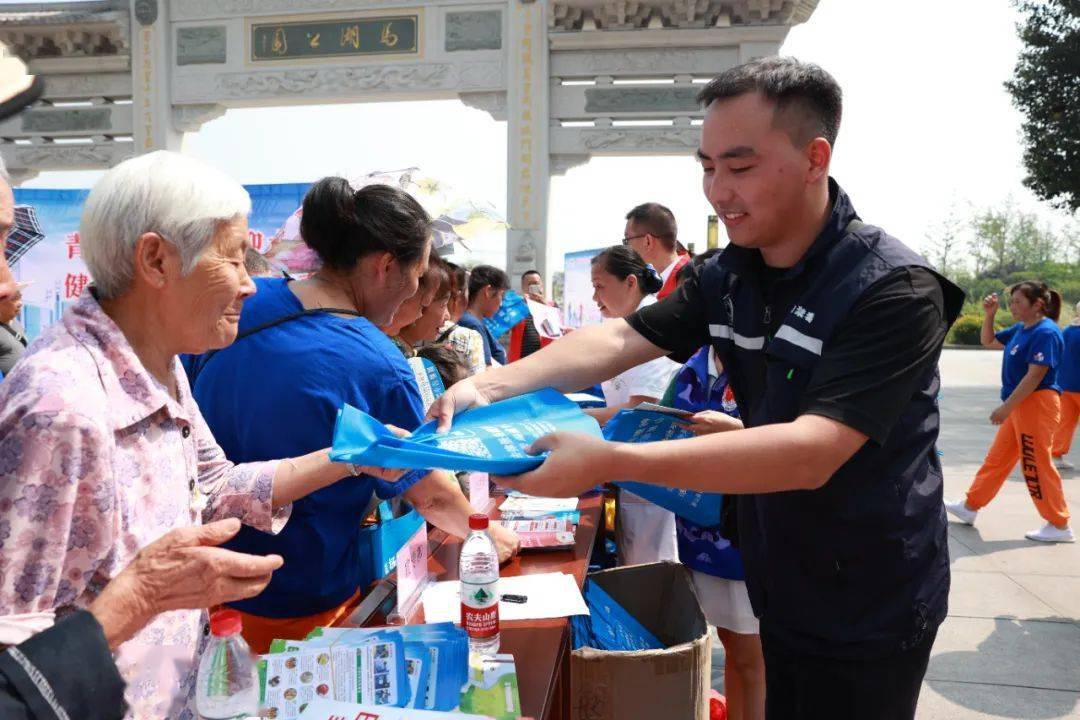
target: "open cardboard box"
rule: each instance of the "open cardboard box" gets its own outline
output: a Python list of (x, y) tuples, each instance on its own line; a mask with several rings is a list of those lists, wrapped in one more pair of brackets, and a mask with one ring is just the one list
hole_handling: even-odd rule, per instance
[(597, 584), (667, 646), (660, 650), (613, 652), (581, 647), (571, 653), (572, 720), (708, 720), (707, 698), (711, 684), (711, 634), (687, 569), (679, 563), (664, 562), (611, 569), (589, 575), (589, 579)]

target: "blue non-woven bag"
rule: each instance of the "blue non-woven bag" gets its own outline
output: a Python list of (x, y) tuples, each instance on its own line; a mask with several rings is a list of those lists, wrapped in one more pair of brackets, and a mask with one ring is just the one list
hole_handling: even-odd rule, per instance
[(359, 531), (361, 537), (360, 546), (361, 587), (365, 587), (373, 581), (383, 578), (396, 569), (396, 554), (413, 536), (426, 521), (413, 507), (399, 517), (393, 517), (389, 501), (383, 501), (378, 507), (378, 523), (361, 527)]
[(501, 336), (524, 319), (531, 315), (526, 300), (519, 294), (511, 290), (505, 293), (503, 301), (498, 310), (491, 318), (486, 318), (484, 321), (489, 331), (497, 338)]
[(556, 431), (578, 431), (602, 438), (597, 422), (561, 393), (550, 388), (465, 411), (456, 416), (451, 430), (442, 434), (436, 433), (436, 421), (425, 423), (408, 438), (398, 438), (378, 420), (347, 404), (338, 412), (330, 458), (335, 461), (375, 467), (407, 469), (436, 467), (454, 471), (486, 472), (498, 475), (515, 475), (534, 469), (543, 463), (547, 454), (529, 455), (525, 450), (539, 438)]
[(588, 647), (608, 651), (633, 651), (665, 648), (664, 644), (628, 612), (594, 581), (586, 580), (583, 596), (590, 611), (589, 615), (571, 617), (572, 640), (573, 648)]
[[(615, 484), (649, 501), (697, 524), (710, 527), (719, 524), (721, 507), (723, 495), (718, 493), (706, 493), (627, 481), (617, 481)], [(633, 409), (618, 411), (605, 426), (603, 432), (605, 440), (638, 443), (687, 438), (693, 435), (681, 425), (679, 416), (657, 411)]]

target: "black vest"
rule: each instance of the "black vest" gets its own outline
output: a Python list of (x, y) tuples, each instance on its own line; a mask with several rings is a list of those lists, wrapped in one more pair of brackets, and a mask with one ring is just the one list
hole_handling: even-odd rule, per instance
[[(740, 496), (738, 503), (739, 538), (752, 605), (761, 619), (761, 632), (793, 651), (832, 657), (869, 657), (889, 655), (915, 643), (945, 618), (949, 581), (949, 564), (940, 461), (937, 455), (939, 378), (936, 366), (927, 373), (883, 445), (869, 441), (818, 490)], [(928, 267), (924, 259), (880, 229), (857, 222), (845, 195), (838, 188), (830, 225), (800, 263), (775, 282), (767, 310), (759, 281), (760, 253), (732, 246), (702, 265), (698, 281), (707, 305), (710, 337), (730, 381), (744, 422), (749, 427), (792, 421), (801, 413), (804, 390), (834, 331), (868, 289), (890, 272), (901, 267)], [(960, 312), (964, 293), (941, 277), (950, 324)], [(767, 338), (769, 321), (783, 318), (773, 336)]]

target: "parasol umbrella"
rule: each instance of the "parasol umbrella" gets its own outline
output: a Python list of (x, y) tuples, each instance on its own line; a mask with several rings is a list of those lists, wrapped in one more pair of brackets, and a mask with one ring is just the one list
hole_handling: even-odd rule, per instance
[(5, 257), (9, 265), (13, 264), (35, 245), (45, 237), (33, 207), (24, 205), (14, 207), (14, 223), (8, 234), (5, 249)]
[[(384, 184), (404, 190), (420, 203), (432, 218), (433, 247), (436, 251), (448, 248), (456, 242), (469, 249), (467, 241), (509, 226), (491, 203), (467, 196), (449, 184), (424, 174), (416, 167), (400, 170), (375, 172), (347, 178), (354, 191), (372, 184)], [(318, 256), (304, 244), (300, 235), (300, 220), (303, 212), (301, 207), (290, 216), (273, 237), (266, 257), (292, 274), (313, 273), (319, 266)]]

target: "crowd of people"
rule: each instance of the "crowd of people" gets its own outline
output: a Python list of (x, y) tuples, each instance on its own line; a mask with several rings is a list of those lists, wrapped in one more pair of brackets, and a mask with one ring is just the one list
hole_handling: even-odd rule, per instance
[[(385, 185), (354, 189), (340, 176), (318, 180), (304, 198), (300, 233), (322, 265), (302, 280), (280, 275), (247, 244), (250, 200), (236, 181), (186, 156), (161, 151), (129, 159), (104, 174), (86, 200), (80, 231), (83, 258), (94, 281), (86, 294), (29, 347), (16, 321), (20, 290), (0, 262), (0, 586), (0, 699), (4, 717), (56, 717), (80, 707), (80, 717), (193, 718), (194, 667), (205, 641), (205, 607), (226, 603), (242, 612), (244, 635), (255, 651), (342, 619), (373, 579), (362, 575), (360, 523), (382, 499), (407, 504), (450, 535), (466, 536), (471, 507), (455, 477), (439, 469), (393, 470), (332, 463), (326, 453), (337, 411), (347, 403), (404, 432), (433, 417), (446, 429), (456, 412), (550, 385), (568, 393), (599, 385), (607, 408), (590, 411), (602, 425), (619, 409), (655, 402), (685, 411), (690, 438), (633, 446), (557, 432), (533, 446), (551, 453), (541, 468), (501, 483), (539, 495), (576, 495), (601, 483), (623, 480), (725, 494), (718, 525), (700, 526), (620, 489), (615, 535), (621, 564), (676, 560), (687, 566), (707, 618), (724, 645), (729, 718), (811, 718), (824, 706), (841, 718), (911, 718), (949, 590), (945, 510), (971, 523), (1019, 461), (1045, 527), (1027, 536), (1040, 541), (1072, 541), (1060, 474), (1080, 411), (1080, 323), (1059, 330), (1060, 296), (1039, 282), (1023, 282), (1009, 290), (1015, 325), (995, 333), (996, 296), (987, 297), (983, 344), (1004, 349), (1002, 403), (990, 417), (1000, 430), (965, 500), (944, 505), (937, 439), (938, 356), (964, 295), (899, 241), (860, 220), (847, 194), (828, 174), (841, 116), (841, 89), (823, 69), (772, 57), (727, 70), (701, 90), (706, 113), (699, 152), (705, 195), (725, 225), (731, 245), (693, 258), (679, 242), (674, 214), (655, 202), (628, 211), (622, 241), (592, 259), (593, 298), (606, 322), (551, 342), (527, 320), (512, 332), (509, 355), (485, 321), (498, 313), (512, 282), (504, 270), (486, 265), (467, 270), (433, 253), (428, 213), (408, 193)], [(409, 360), (430, 360), (449, 389), (426, 408)], [(517, 535), (494, 522), (490, 530), (502, 561), (518, 552)], [(522, 295), (546, 305), (543, 277), (531, 270), (520, 276)], [(12, 191), (0, 181), (0, 235), (12, 226)], [(78, 673), (55, 657), (79, 657)]]

